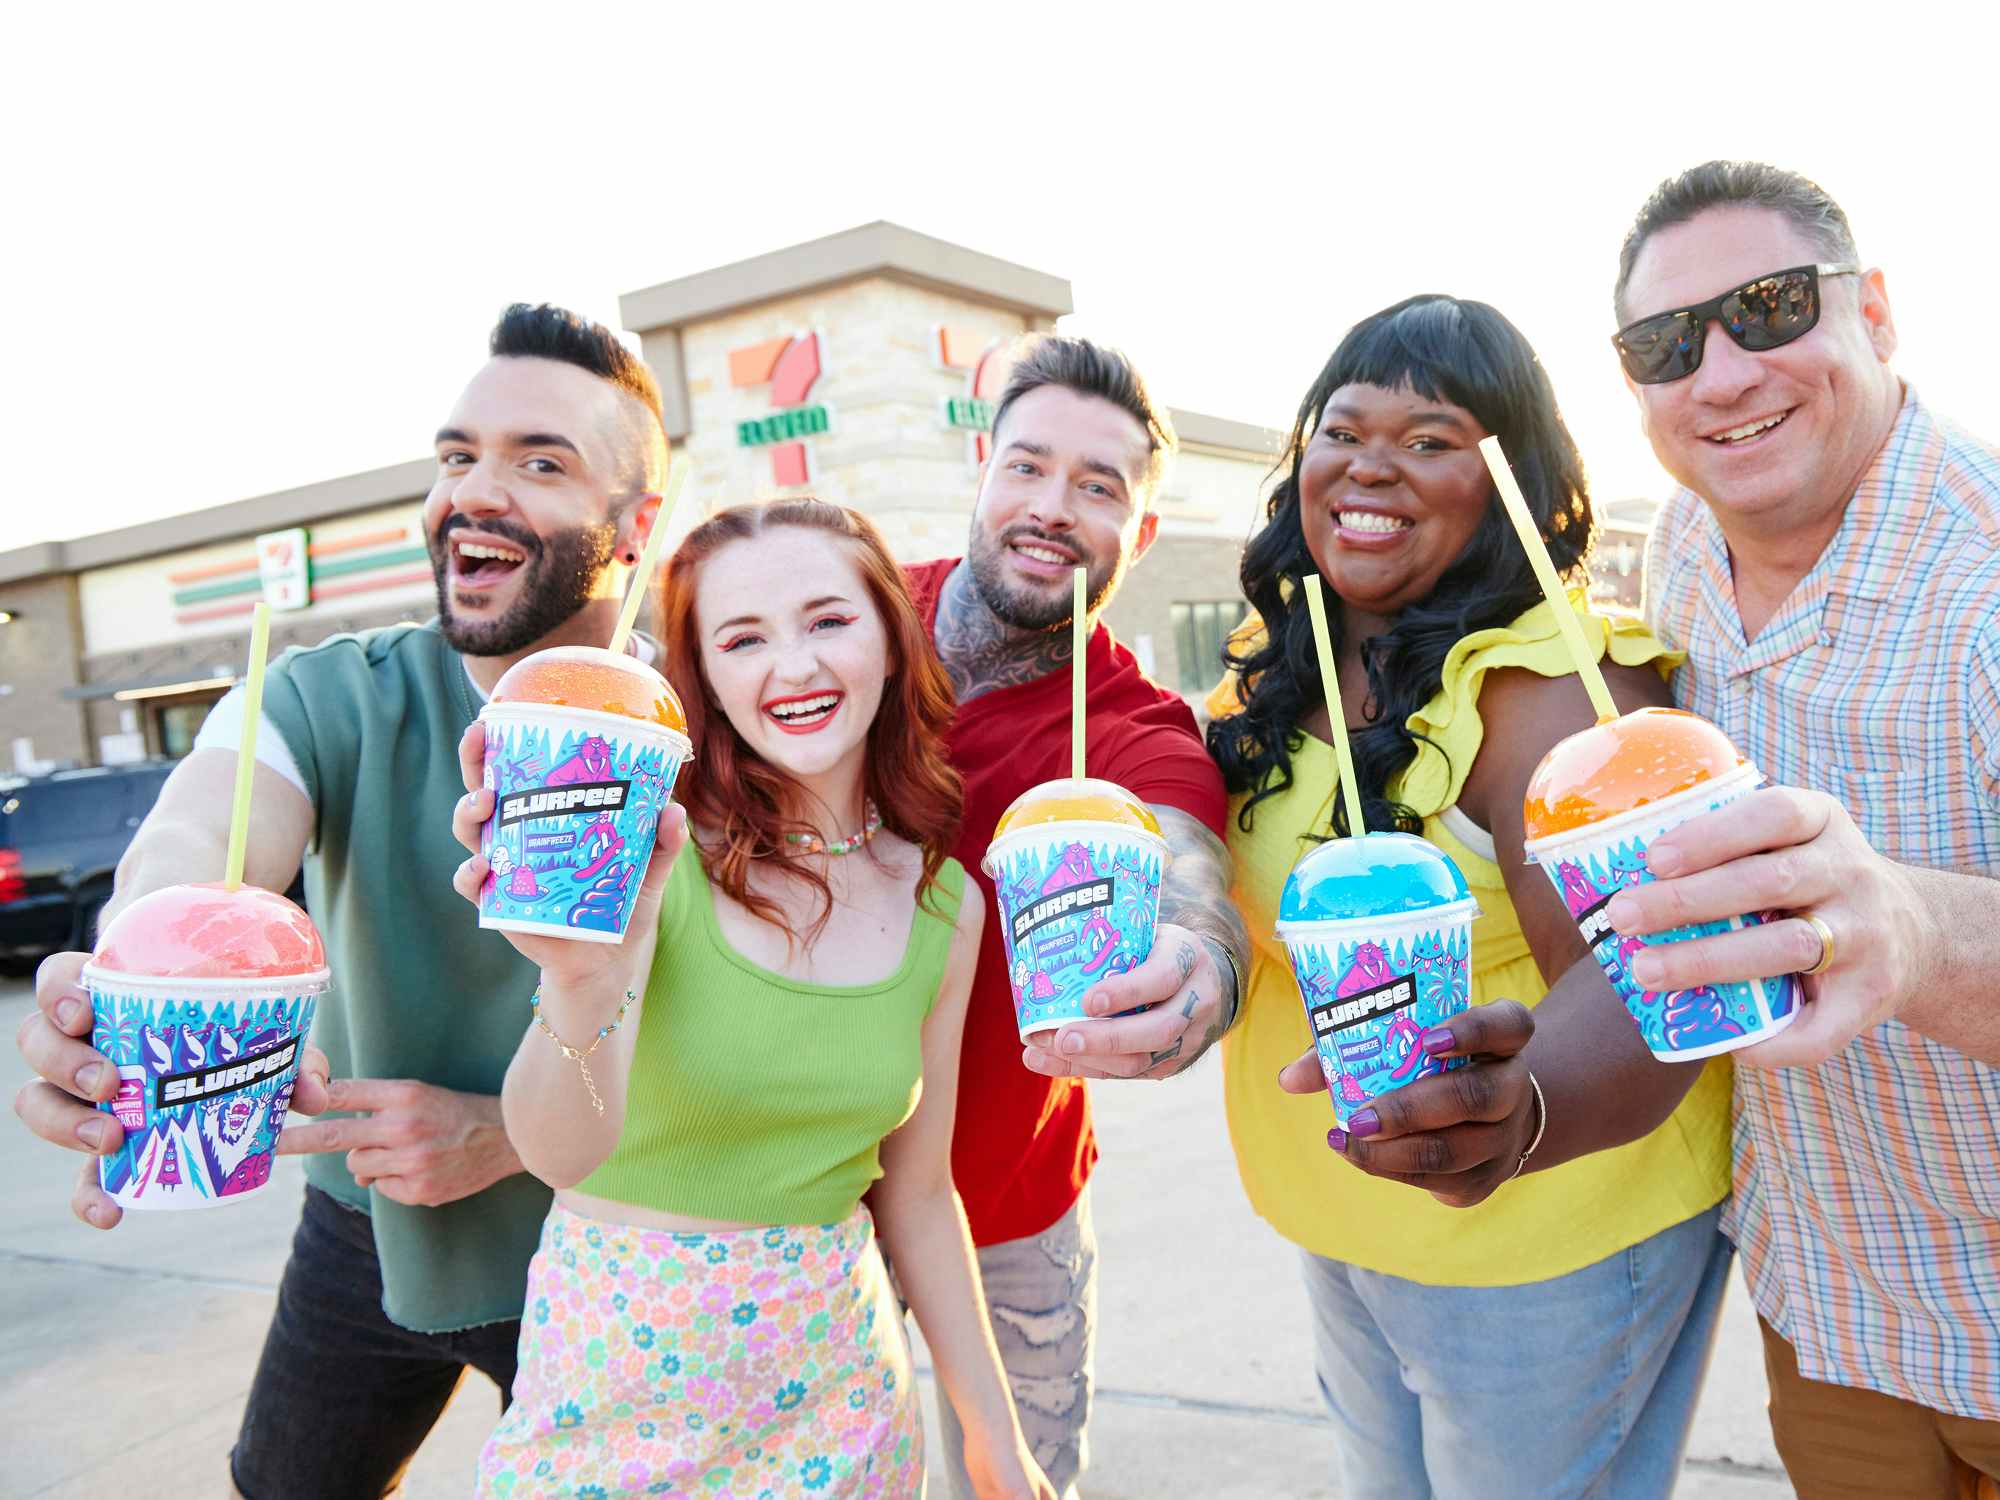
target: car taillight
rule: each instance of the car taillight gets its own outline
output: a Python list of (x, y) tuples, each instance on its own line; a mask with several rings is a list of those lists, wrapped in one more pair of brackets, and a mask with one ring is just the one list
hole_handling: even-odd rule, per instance
[(0, 904), (19, 899), (26, 894), (26, 881), (21, 871), (21, 856), (17, 850), (0, 848)]

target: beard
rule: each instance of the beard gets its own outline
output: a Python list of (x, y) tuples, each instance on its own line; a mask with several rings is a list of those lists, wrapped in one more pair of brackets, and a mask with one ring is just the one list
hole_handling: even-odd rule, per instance
[(542, 536), (506, 522), (480, 522), (479, 530), (502, 537), (529, 555), (516, 571), (520, 575), (516, 600), (497, 620), (470, 621), (459, 618), (453, 609), (449, 536), (453, 529), (474, 524), (466, 518), (455, 516), (446, 519), (433, 543), (432, 557), (441, 629), (448, 643), (463, 655), (503, 657), (523, 650), (572, 619), (592, 598), (615, 549), (616, 524), (611, 522), (576, 527)]
[(972, 583), (982, 602), (1003, 623), (1021, 630), (1047, 631), (1070, 625), (1073, 614), (1073, 586), (1067, 579), (1040, 589), (1011, 582), (1006, 575), (1004, 557), (1011, 544), (1022, 539), (1038, 539), (1082, 555), (1080, 564), (1086, 567), (1086, 596), (1091, 613), (1101, 609), (1120, 583), (1126, 565), (1122, 550), (1107, 563), (1098, 564), (1072, 539), (1060, 539), (1033, 525), (1017, 525), (998, 536), (975, 529), (969, 543), (967, 561)]

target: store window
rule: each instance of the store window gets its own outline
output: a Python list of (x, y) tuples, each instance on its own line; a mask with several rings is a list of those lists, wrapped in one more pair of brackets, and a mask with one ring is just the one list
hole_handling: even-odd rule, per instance
[(1228, 637), (1248, 613), (1244, 600), (1183, 602), (1171, 605), (1171, 619), (1177, 648), (1178, 690), (1185, 694), (1204, 694), (1215, 685), (1222, 672), (1221, 650)]
[(154, 706), (152, 743), (158, 755), (178, 760), (190, 753), (199, 730), (221, 693), (213, 692), (196, 697), (178, 698), (161, 702)]

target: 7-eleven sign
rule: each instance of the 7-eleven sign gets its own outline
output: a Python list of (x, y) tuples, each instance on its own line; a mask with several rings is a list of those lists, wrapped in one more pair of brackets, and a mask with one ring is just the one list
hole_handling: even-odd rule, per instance
[(303, 609), (310, 601), (310, 557), (308, 532), (303, 527), (259, 535), (255, 541), (263, 599), (275, 611)]
[(729, 352), (730, 385), (740, 388), (769, 384), (772, 412), (769, 416), (747, 419), (737, 424), (738, 444), (747, 447), (771, 446), (774, 481), (783, 487), (808, 485), (811, 473), (805, 437), (828, 432), (832, 417), (825, 404), (807, 404), (807, 397), (822, 373), (823, 337), (818, 331), (800, 332)]
[(969, 371), (965, 395), (945, 398), (942, 409), (945, 426), (969, 432), (968, 461), (975, 468), (990, 456), (993, 418), (1011, 366), (1010, 341), (1003, 338), (985, 339), (965, 329), (934, 324), (931, 333), (933, 355), (937, 368)]

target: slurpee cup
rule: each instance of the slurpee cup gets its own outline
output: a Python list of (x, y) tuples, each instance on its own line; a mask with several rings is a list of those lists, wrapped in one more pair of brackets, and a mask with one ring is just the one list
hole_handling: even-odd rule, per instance
[(1098, 980), (1135, 968), (1150, 955), (1157, 921), (1160, 883), (1168, 846), (1150, 809), (1122, 787), (1104, 780), (1065, 778), (1040, 784), (1019, 797), (999, 820), (981, 868), (995, 881), (1002, 935), (1021, 1037), (1088, 1017), (1082, 1007), (1083, 997)]
[(1526, 855), (1546, 872), (1655, 1056), (1668, 1061), (1698, 1060), (1749, 1045), (1782, 1031), (1796, 1015), (1799, 993), (1796, 975), (1662, 992), (1646, 990), (1630, 975), (1629, 960), (1644, 947), (1740, 930), (1766, 920), (1756, 913), (1630, 938), (1617, 934), (1604, 910), (1618, 891), (1652, 881), (1645, 851), (1663, 834), (1692, 818), (1728, 805), (1763, 786), (1763, 777), (1720, 730), (1694, 714), (1651, 706), (1610, 720), (1562, 740), (1545, 756), (1531, 780), (1525, 801)]
[(1286, 945), (1340, 1129), (1346, 1129), (1353, 1114), (1383, 1093), (1458, 1066), (1464, 1061), (1433, 1059), (1420, 1047), (1421, 1034), (1466, 1009), (1469, 995), (1470, 928), (1479, 908), (1455, 862), (1428, 841), (1403, 833), (1375, 832), (1323, 842), (1298, 860), (1283, 889), (1275, 935)]
[(480, 927), (607, 943), (621, 942), (653, 852), (657, 824), (692, 748), (681, 703), (663, 675), (629, 655), (592, 647), (566, 646), (535, 652), (505, 672), (480, 716), (486, 730), (484, 784), (495, 793), (495, 809), (481, 832), (481, 849), (491, 868), (478, 900)]
[(265, 1188), (318, 998), (330, 982), (321, 940), (307, 914), (280, 895), (255, 887), (206, 884), (167, 887), (135, 901), (109, 925), (82, 976), (93, 1002), (93, 1046), (116, 1066), (121, 1082), (115, 1099), (98, 1107), (126, 1128), (122, 1149), (99, 1162), (103, 1190), (124, 1208), (148, 1210), (199, 1208), (241, 1201)]

